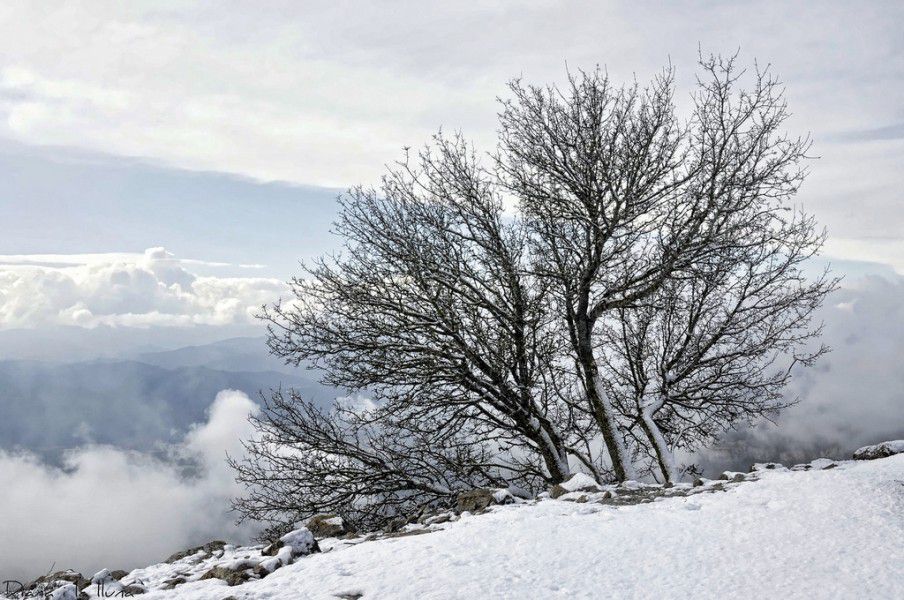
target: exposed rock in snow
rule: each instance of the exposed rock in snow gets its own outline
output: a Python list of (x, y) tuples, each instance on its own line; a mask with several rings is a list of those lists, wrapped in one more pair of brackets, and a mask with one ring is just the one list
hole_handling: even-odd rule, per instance
[(737, 482), (741, 482), (745, 481), (747, 474), (741, 472), (725, 471), (720, 475), (719, 479), (725, 481)]
[(43, 589), (49, 587), (57, 587), (53, 584), (60, 582), (73, 583), (79, 590), (89, 585), (91, 582), (80, 573), (70, 570), (60, 571), (47, 575), (39, 577), (26, 586), (26, 589), (33, 590)]
[(313, 534), (315, 538), (321, 538), (338, 537), (348, 532), (341, 517), (334, 514), (320, 514), (313, 517), (307, 521), (306, 526), (309, 531)]
[(811, 461), (810, 465), (812, 469), (821, 470), (831, 469), (836, 467), (837, 463), (830, 459), (824, 458), (821, 458)]
[(68, 583), (55, 589), (49, 596), (49, 600), (78, 600), (79, 594), (77, 587), (73, 583)]
[(783, 465), (779, 463), (769, 462), (767, 463), (756, 463), (750, 467), (750, 472), (769, 471), (775, 470), (782, 471), (787, 471), (788, 469)]
[(227, 545), (225, 541), (215, 540), (200, 546), (181, 551), (174, 554), (167, 558), (165, 562), (170, 563), (176, 562), (189, 556), (198, 556), (213, 555), (217, 553), (222, 554), (224, 547)]
[(467, 512), (472, 513), (478, 513), (487, 509), (489, 506), (497, 504), (508, 504), (515, 501), (514, 497), (507, 489), (475, 489), (460, 493), (457, 498), (455, 508), (456, 512), (461, 513)]
[(570, 492), (603, 492), (602, 486), (587, 474), (581, 473), (575, 473), (570, 478), (563, 482), (554, 486), (550, 489), (549, 496), (554, 499), (558, 498)]
[(283, 535), (280, 539), (284, 546), (292, 548), (293, 557), (304, 556), (314, 552), (319, 552), (320, 550), (314, 536), (309, 529), (302, 527)]
[(113, 580), (110, 570), (105, 568), (93, 575), (91, 582), (93, 585), (104, 584), (109, 582)]
[(234, 586), (243, 583), (251, 578), (250, 574), (244, 570), (235, 570), (231, 569), (226, 566), (217, 566), (212, 568), (202, 575), (199, 580), (218, 579), (225, 581), (230, 586)]
[(860, 448), (853, 453), (853, 460), (871, 460), (888, 457), (897, 454), (904, 453), (904, 440), (894, 440), (883, 442), (878, 444)]

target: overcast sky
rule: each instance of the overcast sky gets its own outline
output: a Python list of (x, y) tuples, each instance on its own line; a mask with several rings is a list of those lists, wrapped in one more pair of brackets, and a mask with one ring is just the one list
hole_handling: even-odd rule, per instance
[[(508, 78), (519, 75), (532, 82), (560, 82), (566, 69), (604, 65), (616, 79), (646, 78), (671, 59), (685, 93), (693, 81), (696, 50), (731, 53), (740, 48), (744, 62), (771, 63), (788, 86), (792, 133), (812, 134), (819, 157), (800, 198), (830, 231), (829, 256), (886, 263), (904, 273), (904, 210), (900, 210), (900, 170), (904, 156), (904, 4), (897, 2), (666, 2), (340, 2), (117, 2), (11, 1), (0, 4), (0, 156), (0, 219), (11, 224), (0, 238), (2, 254), (141, 251), (161, 245), (183, 257), (226, 262), (246, 250), (246, 262), (273, 261), (253, 234), (267, 215), (277, 224), (290, 218), (316, 229), (297, 240), (273, 239), (280, 255), (317, 253), (326, 243), (313, 234), (323, 230), (332, 213), (333, 188), (376, 181), (385, 163), (399, 157), (401, 147), (421, 144), (436, 128), (460, 129), (483, 149), (493, 146), (497, 98)], [(300, 189), (257, 185), (270, 180), (304, 186)], [(190, 183), (181, 170), (206, 171)], [(255, 215), (243, 230), (243, 211)], [(222, 212), (210, 221), (218, 202)]]

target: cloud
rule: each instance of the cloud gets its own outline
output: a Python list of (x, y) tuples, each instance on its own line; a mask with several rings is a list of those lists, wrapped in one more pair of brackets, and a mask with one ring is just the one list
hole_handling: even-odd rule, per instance
[(855, 130), (838, 133), (834, 135), (831, 139), (841, 142), (858, 142), (895, 140), (904, 138), (904, 122), (876, 128)]
[(275, 300), (286, 288), (282, 281), (268, 278), (200, 276), (194, 272), (198, 265), (217, 266), (203, 261), (180, 260), (163, 248), (150, 248), (142, 254), (0, 256), (0, 328), (28, 328), (49, 325), (69, 325), (92, 328), (101, 325), (139, 327), (243, 324), (253, 321), (253, 314), (261, 305)]
[(727, 435), (720, 450), (702, 453), (702, 463), (714, 470), (725, 468), (745, 469), (754, 461), (775, 460), (790, 463), (813, 459), (820, 455), (835, 458), (849, 458), (852, 451), (860, 446), (904, 437), (904, 334), (904, 277), (891, 275), (887, 277), (869, 276), (849, 283), (832, 295), (820, 315), (825, 322), (824, 340), (833, 350), (813, 368), (798, 371), (787, 391), (788, 399), (798, 399), (799, 403), (783, 412), (774, 424), (766, 422), (756, 427)]
[[(140, 157), (173, 168), (226, 172), (256, 179), (341, 187), (377, 181), (386, 163), (401, 157), (401, 147), (418, 145), (439, 127), (461, 130), (483, 150), (494, 146), (498, 96), (505, 96), (505, 80), (522, 74), (528, 82), (563, 82), (566, 64), (574, 70), (604, 63), (617, 81), (644, 80), (669, 60), (678, 67), (678, 102), (686, 107), (698, 50), (730, 53), (741, 47), (743, 61), (768, 62), (788, 86), (791, 134), (814, 136), (812, 174), (799, 197), (835, 237), (901, 236), (899, 166), (904, 158), (900, 124), (904, 74), (904, 44), (897, 25), (904, 16), (901, 2), (803, 4), (782, 2), (703, 4), (689, 1), (655, 5), (644, 3), (569, 3), (567, 10), (555, 1), (458, 3), (395, 2), (392, 8), (339, 1), (254, 3), (241, 0), (216, 3), (76, 2), (6, 2), (0, 12), (0, 135), (31, 145), (65, 146), (122, 157)], [(886, 140), (880, 144), (858, 143), (866, 138)]]
[(0, 452), (0, 570), (0, 579), (27, 579), (47, 571), (55, 563), (55, 569), (73, 568), (89, 574), (101, 568), (132, 568), (160, 561), (173, 552), (226, 535), (234, 541), (248, 540), (251, 528), (236, 528), (233, 515), (227, 512), (228, 499), (240, 492), (224, 459), (227, 452), (238, 456), (241, 452), (240, 440), (252, 434), (246, 417), (258, 408), (245, 394), (231, 390), (220, 391), (210, 407), (207, 421), (192, 427), (180, 444), (169, 447), (164, 458), (103, 446), (85, 446), (67, 452), (63, 468), (49, 467), (32, 454)]

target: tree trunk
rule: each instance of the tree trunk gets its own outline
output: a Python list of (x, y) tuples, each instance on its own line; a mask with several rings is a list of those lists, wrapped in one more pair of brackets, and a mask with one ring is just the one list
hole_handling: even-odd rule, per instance
[(663, 476), (665, 482), (673, 483), (677, 482), (679, 476), (677, 468), (675, 464), (674, 456), (653, 417), (655, 410), (651, 407), (645, 407), (640, 410), (640, 423), (654, 450), (660, 470)]
[(555, 484), (560, 483), (569, 477), (571, 473), (566, 451), (560, 435), (551, 422), (543, 417), (537, 416), (532, 416), (527, 427), (522, 427), (525, 432), (533, 431), (525, 434), (534, 441), (548, 471), (550, 483)]
[(578, 358), (581, 367), (588, 404), (592, 409), (594, 418), (602, 434), (611, 461), (615, 476), (618, 481), (623, 481), (634, 478), (633, 466), (619, 433), (614, 411), (608, 398), (599, 385), (599, 371), (593, 351), (589, 324), (583, 320), (578, 323)]

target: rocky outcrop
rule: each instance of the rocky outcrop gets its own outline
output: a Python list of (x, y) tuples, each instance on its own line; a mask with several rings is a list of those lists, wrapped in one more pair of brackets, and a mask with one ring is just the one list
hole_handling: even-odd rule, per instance
[(335, 514), (320, 514), (312, 517), (306, 524), (307, 529), (318, 539), (342, 536), (349, 532), (342, 518)]
[(515, 501), (514, 497), (508, 490), (502, 489), (475, 489), (460, 493), (457, 498), (455, 507), (455, 511), (460, 514), (464, 512), (477, 513), (483, 512), (489, 507), (493, 505), (500, 505), (513, 503)]
[(550, 498), (556, 499), (566, 494), (573, 492), (596, 493), (602, 492), (604, 488), (591, 477), (583, 473), (575, 473), (570, 478), (563, 482), (552, 487), (549, 492)]
[(71, 583), (80, 590), (90, 585), (90, 581), (80, 573), (70, 569), (71, 570), (60, 571), (47, 575), (39, 577), (25, 586), (25, 590), (35, 590), (42, 587), (46, 587), (56, 582), (63, 581), (61, 582)]
[(904, 440), (893, 440), (884, 442), (877, 444), (860, 448), (853, 453), (853, 460), (873, 460), (883, 458), (902, 453), (904, 453)]
[(261, 556), (272, 556), (280, 559), (283, 564), (289, 564), (296, 558), (320, 551), (319, 545), (310, 530), (304, 527), (292, 531), (284, 535), (274, 542), (264, 547), (261, 551)]
[(213, 555), (218, 552), (221, 553), (226, 545), (226, 542), (218, 540), (214, 540), (203, 545), (192, 548), (173, 554), (164, 561), (167, 563), (173, 563), (184, 558), (201, 553), (205, 555)]
[(223, 580), (230, 586), (240, 585), (251, 578), (251, 575), (244, 570), (235, 570), (229, 569), (223, 566), (218, 566), (208, 570), (199, 580), (205, 580), (214, 578)]

